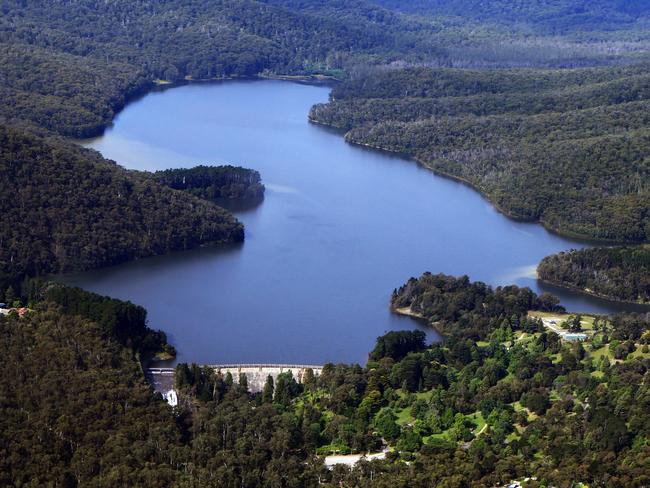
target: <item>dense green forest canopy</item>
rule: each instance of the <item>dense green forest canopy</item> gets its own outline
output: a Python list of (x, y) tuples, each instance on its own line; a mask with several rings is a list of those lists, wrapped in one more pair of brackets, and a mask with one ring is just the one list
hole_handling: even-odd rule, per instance
[[(436, 13), (435, 19), (401, 13), (410, 3), (380, 4), (368, 0), (342, 1), (267, 0), (115, 1), (82, 0), (66, 1), (31, 1), (7, 0), (0, 7), (0, 74), (2, 79), (0, 117), (8, 121), (24, 120), (66, 135), (87, 136), (98, 134), (127, 99), (151, 87), (153, 79), (175, 81), (269, 74), (327, 74), (341, 77), (347, 72), (362, 71), (369, 65), (425, 63), (446, 66), (574, 66), (628, 61), (648, 55), (650, 43), (646, 30), (636, 28), (649, 10), (638, 1), (607, 7), (604, 2), (588, 2), (573, 11), (584, 10), (588, 16), (600, 11), (604, 23), (592, 25), (591, 38), (581, 40), (571, 33), (582, 26), (579, 22), (563, 36), (551, 33), (533, 35), (515, 28), (519, 19), (511, 11), (543, 25), (546, 17), (538, 13), (550, 11), (553, 18), (572, 23), (565, 4), (553, 7), (542, 2), (517, 2), (517, 8), (502, 9), (507, 2), (428, 2), (427, 10)], [(490, 26), (477, 22), (482, 11), (488, 10), (490, 19), (499, 18), (500, 25)], [(606, 38), (611, 22), (617, 23), (616, 39)]]
[(147, 256), (156, 255), (212, 243), (242, 241), (243, 226), (223, 209), (185, 193), (164, 187), (148, 176), (130, 172), (103, 158), (96, 152), (78, 147), (58, 138), (33, 134), (6, 126), (0, 126), (0, 212), (0, 296), (9, 285), (18, 286), (24, 277), (95, 268)]
[(642, 29), (650, 19), (650, 5), (643, 0), (529, 0), (525, 1), (495, 0), (375, 0), (378, 4), (401, 11), (437, 16), (450, 15), (483, 21), (519, 25), (531, 29), (554, 33), (602, 31), (625, 29), (635, 26)]
[(22, 43), (0, 43), (0, 73), (2, 77), (0, 92), (3, 102), (0, 106), (0, 117), (8, 123), (23, 121), (67, 136), (84, 137), (96, 134), (111, 121), (117, 111), (123, 107), (127, 98), (141, 92), (151, 85), (138, 67), (120, 62), (109, 62)]
[(650, 176), (648, 163), (650, 128), (648, 114), (650, 99), (650, 65), (643, 63), (624, 67), (565, 70), (527, 70), (483, 71), (418, 68), (379, 71), (344, 82), (333, 90), (331, 102), (315, 106), (310, 113), (311, 120), (347, 130), (347, 141), (407, 154), (433, 170), (468, 182), (486, 194), (502, 211), (515, 218), (540, 221), (548, 227), (568, 235), (610, 240), (639, 242), (650, 240)]
[[(367, 366), (326, 364), (320, 376), (307, 373), (300, 384), (288, 372), (269, 382), (262, 393), (251, 395), (242, 380), (194, 365), (179, 365), (175, 381), (180, 403), (174, 410), (145, 385), (134, 353), (138, 352), (137, 341), (123, 341), (120, 335), (142, 334), (142, 308), (73, 289), (53, 288), (23, 319), (16, 314), (0, 315), (0, 340), (6, 373), (0, 377), (0, 483), (75, 486), (195, 486), (252, 487), (355, 486), (359, 487), (496, 486), (535, 475), (527, 487), (566, 486), (575, 481), (601, 486), (642, 487), (650, 483), (647, 439), (650, 434), (648, 378), (650, 374), (649, 316), (629, 315), (594, 319), (587, 343), (566, 343), (527, 313), (528, 306), (554, 309), (553, 300), (513, 286), (493, 289), (461, 277), (427, 275), (408, 283), (398, 294), (402, 304), (419, 303), (429, 320), (445, 318), (446, 342), (426, 346), (421, 332), (399, 332), (380, 337)], [(386, 459), (326, 469), (319, 454), (376, 451), (390, 445)], [(118, 331), (108, 325), (125, 321), (132, 325)]]
[(261, 182), (261, 177), (258, 171), (229, 165), (221, 166), (210, 166), (201, 165), (191, 168), (171, 169), (154, 172), (153, 178), (161, 184), (176, 190), (180, 190), (204, 199), (212, 201), (218, 201), (225, 199), (261, 200), (264, 195), (264, 186)]
[(412, 278), (405, 284), (393, 292), (391, 303), (393, 309), (407, 308), (410, 312), (420, 315), (442, 332), (451, 335), (461, 334), (463, 337), (484, 340), (490, 332), (499, 326), (500, 317), (508, 317), (513, 314), (524, 317), (530, 310), (553, 311), (563, 311), (557, 298), (548, 294), (538, 296), (529, 289), (511, 286), (493, 288), (481, 282), (471, 282), (467, 276), (457, 277), (426, 272), (419, 278)]
[(645, 246), (637, 247), (613, 247), (591, 248), (563, 252), (545, 257), (538, 266), (538, 274), (541, 279), (558, 285), (574, 288), (611, 299), (631, 302), (650, 303), (650, 247)]
[[(336, 73), (352, 54), (367, 57), (378, 55), (385, 60), (394, 52), (411, 51), (415, 57), (434, 48), (421, 46), (417, 27), (407, 27), (408, 23), (420, 24), (379, 8), (385, 14), (380, 27), (357, 5), (336, 16), (329, 16), (337, 10), (328, 9), (327, 14), (306, 13), (253, 1), (147, 1), (143, 2), (78, 0), (74, 1), (3, 2), (0, 12), (0, 53), (3, 101), (0, 116), (9, 121), (24, 120), (66, 135), (86, 137), (100, 132), (127, 98), (151, 87), (154, 79), (174, 81), (221, 78), (227, 76), (254, 76), (266, 71), (285, 74)], [(404, 39), (402, 48), (398, 47), (397, 35)]]

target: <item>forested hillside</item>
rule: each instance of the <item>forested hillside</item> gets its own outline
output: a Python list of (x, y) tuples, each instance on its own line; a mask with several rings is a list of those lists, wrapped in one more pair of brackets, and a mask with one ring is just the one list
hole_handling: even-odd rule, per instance
[(566, 286), (615, 300), (644, 303), (650, 303), (650, 247), (646, 246), (638, 247), (613, 247), (591, 248), (563, 252), (545, 257), (538, 266), (538, 274), (540, 279), (557, 285)]
[(642, 242), (650, 239), (650, 174), (648, 170), (648, 156), (650, 148), (650, 121), (647, 116), (650, 99), (650, 68), (646, 63), (626, 67), (559, 71), (542, 70), (486, 71), (415, 69), (378, 71), (372, 75), (351, 80), (335, 88), (330, 103), (313, 107), (310, 116), (312, 120), (348, 130), (345, 138), (351, 142), (408, 154), (435, 171), (467, 181), (487, 195), (503, 211), (514, 218), (541, 221), (548, 227), (565, 234), (600, 239)]
[[(516, 28), (519, 16), (543, 22), (544, 17), (524, 9), (511, 16), (501, 8), (508, 2), (430, 2), (426, 9), (436, 13), (436, 19), (400, 13), (403, 3), (381, 6), (369, 0), (342, 1), (260, 0), (123, 1), (107, 2), (92, 0), (22, 2), (10, 0), (0, 5), (0, 67), (2, 104), (0, 117), (10, 121), (25, 120), (63, 134), (81, 137), (99, 133), (128, 98), (150, 87), (155, 79), (174, 81), (268, 74), (299, 75), (323, 74), (339, 76), (363, 70), (370, 65), (425, 63), (444, 66), (571, 66), (622, 62), (649, 55), (650, 39), (635, 27), (648, 10), (636, 1), (614, 8), (616, 15), (606, 15), (609, 21), (625, 18), (616, 35), (624, 40), (607, 39), (608, 24), (600, 26), (601, 34), (583, 40), (570, 28), (560, 37), (553, 33), (531, 35)], [(565, 5), (554, 8), (536, 3), (530, 10), (553, 11), (554, 18), (566, 19)], [(494, 26), (478, 23), (471, 13), (479, 14), (486, 9), (491, 20), (500, 16), (500, 24)], [(584, 12), (610, 12), (600, 1), (597, 7), (583, 6)]]
[[(230, 76), (254, 76), (266, 71), (287, 74), (337, 73), (352, 56), (379, 56), (384, 60), (409, 53), (414, 59), (433, 48), (419, 32), (424, 27), (416, 21), (403, 19), (397, 14), (361, 3), (335, 15), (302, 12), (254, 1), (230, 0), (181, 2), (169, 0), (162, 2), (105, 2), (93, 0), (20, 2), (11, 0), (0, 7), (0, 54), (3, 103), (0, 109), (0, 117), (10, 122), (23, 120), (65, 135), (87, 137), (101, 132), (127, 98), (152, 87), (155, 78), (177, 82), (187, 79), (209, 79)], [(376, 24), (371, 8), (380, 11), (382, 27)]]
[(650, 5), (645, 2), (637, 0), (532, 0), (522, 1), (488, 0), (376, 0), (377, 4), (403, 11), (435, 16), (448, 15), (503, 24), (510, 23), (545, 32), (562, 33), (569, 31), (587, 32), (594, 31), (610, 31), (628, 28), (636, 24), (640, 27), (645, 26), (650, 19)]
[(4, 291), (10, 282), (18, 286), (24, 276), (39, 276), (44, 274), (88, 269), (212, 243), (243, 240), (243, 227), (230, 214), (216, 206), (187, 194), (163, 187), (148, 176), (131, 173), (95, 153), (56, 138), (39, 136), (5, 126), (0, 126), (0, 215), (0, 288)]
[[(537, 297), (529, 290), (509, 286), (494, 290), (466, 278), (426, 275), (402, 288), (394, 297), (402, 305), (412, 305), (450, 334), (445, 342), (426, 346), (422, 332), (393, 332), (379, 338), (367, 366), (326, 364), (319, 378), (307, 373), (301, 385), (288, 372), (267, 383), (263, 392), (253, 396), (239, 379), (193, 365), (179, 365), (175, 379), (181, 402), (174, 411), (145, 385), (125, 334), (142, 332), (139, 307), (60, 287), (24, 317), (0, 315), (0, 339), (6, 372), (0, 378), (0, 485), (30, 484), (68, 486), (331, 487), (497, 486), (535, 476), (526, 487), (566, 486), (575, 481), (597, 486), (644, 487), (650, 482), (646, 437), (650, 434), (648, 316), (632, 315), (592, 319), (587, 343), (566, 343), (528, 312), (528, 307), (554, 308), (553, 300)], [(386, 459), (326, 469), (319, 454), (379, 451), (390, 445)], [(132, 327), (114, 329), (106, 324), (122, 323), (130, 315)]]
[[(40, 304), (25, 317), (0, 315), (0, 346), (3, 351), (5, 370), (0, 383), (0, 486), (114, 487), (119, 486), (214, 486), (215, 480), (222, 486), (278, 486), (297, 487), (314, 485), (315, 479), (310, 467), (303, 463), (310, 458), (297, 437), (296, 417), (285, 415), (270, 405), (259, 408), (244, 392), (234, 389), (215, 402), (190, 412), (175, 412), (145, 384), (140, 367), (133, 354), (142, 348), (127, 349), (124, 344), (134, 347), (143, 330), (135, 306), (65, 289)], [(125, 314), (131, 314), (131, 327), (115, 331), (107, 323), (124, 323)], [(91, 315), (100, 313), (97, 323)]]
[(126, 1), (106, 2), (96, 0), (52, 1), (37, 0), (28, 4), (15, 1), (4, 2), (2, 31), (5, 39), (16, 40), (80, 55), (142, 66), (155, 77), (176, 81), (186, 76), (197, 78), (211, 78), (226, 75), (255, 75), (266, 69), (281, 72), (310, 72), (310, 62), (318, 71), (330, 62), (330, 68), (340, 68), (341, 59), (364, 54), (383, 56), (428, 55), (427, 50), (434, 47), (427, 36), (427, 24), (360, 0), (349, 2), (326, 1), (304, 2), (270, 0), (262, 1), (247, 0), (181, 1), (176, 0), (131, 2)]
[(150, 80), (146, 79), (142, 70), (135, 66), (117, 62), (106, 63), (101, 60), (20, 43), (0, 43), (0, 71), (2, 81), (0, 92), (3, 102), (0, 106), (0, 118), (9, 123), (24, 121), (67, 136), (86, 137), (97, 134), (111, 121), (117, 111), (122, 108), (127, 98), (150, 88)]
[(578, 66), (593, 65), (596, 60), (605, 63), (624, 58), (630, 60), (643, 55), (650, 45), (650, 10), (645, 0), (533, 0), (519, 1), (497, 0), (373, 0), (378, 4), (391, 9), (429, 19), (446, 33), (472, 30), (473, 35), (446, 44), (448, 58), (458, 67), (481, 66), (487, 67), (502, 66)]

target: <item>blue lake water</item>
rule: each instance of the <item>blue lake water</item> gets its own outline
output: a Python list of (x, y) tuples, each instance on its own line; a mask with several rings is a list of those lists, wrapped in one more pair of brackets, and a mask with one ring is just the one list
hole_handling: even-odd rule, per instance
[[(541, 291), (534, 274), (536, 263), (547, 254), (585, 245), (549, 233), (539, 225), (515, 222), (498, 213), (483, 197), (465, 185), (435, 175), (409, 160), (348, 145), (339, 133), (308, 123), (307, 115), (311, 105), (328, 100), (328, 87), (264, 80), (187, 85), (149, 94), (127, 106), (102, 137), (84, 143), (128, 168), (151, 170), (207, 164), (235, 164), (259, 170), (267, 189), (264, 202), (253, 209), (235, 212), (246, 228), (246, 241), (241, 245), (201, 249), (63, 277), (67, 283), (143, 305), (148, 309), (150, 326), (165, 330), (179, 353), (177, 361), (207, 363), (242, 362), (318, 363), (331, 362), (364, 362), (377, 336), (391, 330), (422, 328), (416, 321), (389, 313), (390, 292), (411, 277), (426, 271), (460, 274), (495, 285), (515, 283)], [(617, 310), (618, 305), (554, 289), (570, 310), (603, 312)], [(431, 341), (437, 338), (434, 331), (428, 331)]]

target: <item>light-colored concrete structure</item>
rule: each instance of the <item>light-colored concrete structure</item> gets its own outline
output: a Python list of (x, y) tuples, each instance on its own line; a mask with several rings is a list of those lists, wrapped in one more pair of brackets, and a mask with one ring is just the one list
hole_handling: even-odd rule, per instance
[(272, 377), (275, 383), (279, 374), (289, 372), (293, 375), (297, 382), (302, 383), (306, 369), (311, 369), (316, 377), (322, 373), (322, 366), (310, 365), (301, 365), (247, 364), (231, 364), (229, 365), (210, 365), (218, 373), (225, 375), (230, 372), (235, 382), (239, 382), (240, 373), (246, 374), (249, 390), (254, 393), (262, 390), (267, 380), (268, 375)]
[[(311, 369), (316, 377), (322, 373), (322, 366), (316, 365), (274, 364), (217, 364), (215, 365), (206, 365), (224, 376), (229, 372), (232, 376), (235, 383), (239, 382), (240, 374), (245, 374), (247, 379), (249, 391), (253, 393), (262, 391), (268, 376), (272, 377), (275, 383), (279, 374), (287, 372), (291, 372), (294, 378), (300, 383), (302, 382), (307, 369)], [(174, 368), (149, 368), (146, 374), (155, 390), (164, 394), (171, 390), (173, 384)]]

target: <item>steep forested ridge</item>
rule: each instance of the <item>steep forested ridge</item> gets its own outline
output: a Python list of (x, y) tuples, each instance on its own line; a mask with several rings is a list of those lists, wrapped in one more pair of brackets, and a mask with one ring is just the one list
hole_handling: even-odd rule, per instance
[(614, 247), (592, 248), (563, 252), (545, 257), (538, 266), (538, 274), (541, 279), (555, 284), (579, 289), (585, 292), (602, 296), (615, 300), (645, 303), (650, 303), (650, 249), (647, 245), (638, 247)]
[(22, 43), (0, 43), (0, 73), (1, 79), (0, 92), (3, 102), (0, 106), (0, 119), (7, 123), (26, 122), (66, 136), (89, 137), (98, 133), (111, 121), (117, 111), (122, 108), (128, 98), (149, 88), (151, 84), (144, 71), (135, 66), (119, 62), (107, 62), (89, 57)]
[(650, 98), (650, 68), (646, 63), (625, 67), (559, 71), (541, 70), (487, 71), (415, 69), (382, 71), (346, 82), (334, 89), (330, 103), (313, 107), (310, 116), (312, 120), (346, 129), (348, 141), (412, 155), (424, 165), (436, 171), (467, 181), (482, 191), (504, 212), (516, 218), (541, 221), (550, 228), (570, 235), (622, 241), (645, 241), (650, 239), (650, 174), (648, 170), (648, 154), (650, 147), (650, 127), (647, 115)]
[(131, 354), (115, 341), (103, 336), (99, 326), (82, 317), (65, 315), (54, 305), (43, 305), (23, 319), (16, 315), (0, 318), (0, 336), (5, 372), (0, 379), (0, 483), (4, 486), (160, 486), (173, 480), (174, 474), (168, 464), (170, 451), (180, 441), (181, 435), (174, 427), (173, 415), (163, 402), (154, 398)]
[(606, 31), (626, 28), (633, 24), (647, 22), (650, 11), (650, 7), (646, 2), (639, 0), (538, 0), (518, 1), (496, 0), (375, 0), (378, 4), (404, 11), (432, 15), (451, 15), (484, 21), (519, 24), (531, 29), (558, 34), (569, 31)]
[(211, 243), (243, 240), (243, 226), (224, 210), (190, 195), (163, 187), (148, 177), (129, 172), (91, 151), (51, 137), (36, 135), (5, 126), (0, 126), (0, 212), (0, 277), (6, 290), (7, 282), (18, 282), (22, 277), (92, 268)]

